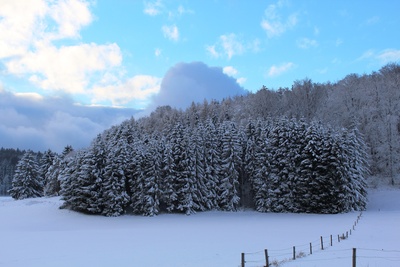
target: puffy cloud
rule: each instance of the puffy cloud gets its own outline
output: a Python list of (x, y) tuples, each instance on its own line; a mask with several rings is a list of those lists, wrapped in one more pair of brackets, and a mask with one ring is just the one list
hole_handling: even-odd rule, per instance
[(179, 31), (176, 25), (173, 25), (169, 26), (165, 25), (163, 26), (162, 27), (162, 31), (165, 37), (173, 41), (178, 41), (179, 39)]
[(283, 63), (277, 66), (278, 65), (273, 65), (268, 71), (268, 76), (270, 77), (274, 77), (278, 76), (291, 69), (295, 66), (294, 63), (290, 62), (286, 63)]
[(23, 55), (29, 51), (32, 45), (34, 45), (38, 42), (49, 42), (58, 39), (79, 37), (79, 32), (82, 27), (88, 25), (93, 19), (90, 11), (88, 2), (81, 0), (62, 0), (56, 1), (34, 0), (22, 1), (4, 0), (0, 2), (0, 32), (2, 33), (0, 37), (0, 59)]
[[(238, 71), (238, 70), (231, 66), (227, 66), (223, 68), (223, 73), (225, 73), (227, 75), (235, 78), (239, 72)], [(241, 85), (243, 85), (246, 81), (247, 79), (243, 77), (240, 77), (236, 79), (236, 82)]]
[(151, 96), (159, 92), (161, 79), (156, 77), (145, 75), (138, 75), (126, 80), (124, 83), (100, 86), (102, 85), (94, 86), (93, 91), (94, 98), (93, 101), (95, 103), (102, 103), (105, 101), (110, 101), (113, 106), (117, 106), (124, 105), (131, 102), (135, 102), (136, 106), (145, 107), (148, 103)]
[[(62, 46), (58, 45), (58, 41), (79, 39), (81, 29), (90, 24), (93, 20), (89, 2), (85, 0), (30, 0), (24, 1), (2, 0), (0, 4), (0, 66), (4, 68), (4, 75), (17, 77), (30, 82), (38, 88), (46, 90), (48, 95), (61, 94), (75, 94), (82, 99), (86, 99), (87, 103), (105, 104), (104, 102), (116, 104), (138, 101), (145, 102), (142, 97), (152, 95), (159, 87), (159, 82), (154, 82), (159, 78), (140, 75), (126, 78), (122, 64), (122, 53), (120, 48), (116, 43), (107, 44), (85, 43), (78, 42)], [(153, 2), (153, 8), (162, 8), (161, 1)], [(177, 29), (172, 28), (170, 38), (176, 38)]]
[(91, 23), (93, 19), (92, 15), (89, 9), (89, 3), (85, 1), (75, 0), (60, 0), (57, 4), (51, 7), (49, 11), (50, 15), (58, 25), (58, 35), (55, 36), (55, 38), (79, 37), (79, 32), (82, 27), (87, 25)]
[(49, 7), (44, 0), (19, 1), (9, 0), (0, 1), (0, 33), (1, 31), (0, 40), (0, 59), (21, 55), (25, 53), (35, 38), (35, 33), (38, 34), (37, 30), (39, 27), (39, 20), (43, 18), (48, 11)]
[(223, 73), (224, 73), (230, 76), (234, 76), (239, 73), (238, 72), (234, 67), (231, 66), (227, 66), (223, 68)]
[(245, 90), (237, 83), (235, 79), (223, 73), (223, 69), (218, 67), (210, 67), (201, 62), (193, 62), (191, 63), (179, 63), (168, 70), (162, 81), (159, 93), (153, 97), (153, 101), (149, 108), (150, 110), (162, 105), (169, 105), (178, 108), (186, 108), (193, 102), (201, 102), (205, 99), (211, 100), (212, 99), (220, 100), (229, 96), (244, 94)]
[(31, 75), (29, 80), (41, 88), (48, 90), (60, 90), (69, 93), (84, 93), (89, 84), (89, 78), (94, 72), (107, 70), (108, 68), (120, 65), (122, 58), (120, 49), (117, 44), (103, 45), (92, 44), (83, 44), (75, 46), (65, 46), (60, 48), (50, 45), (43, 45), (33, 52), (28, 52), (22, 56), (13, 59), (7, 62), (6, 66), (9, 73), (18, 75), (25, 74)]
[(63, 97), (43, 98), (34, 93), (16, 94), (11, 93), (4, 90), (0, 90), (0, 147), (27, 149), (42, 151), (49, 149), (59, 152), (67, 145), (71, 145), (77, 149), (88, 146), (95, 136), (104, 130), (134, 115), (136, 111), (131, 109), (123, 109), (99, 107), (91, 107), (74, 105), (72, 100), (67, 97)]
[(298, 19), (295, 13), (289, 15), (286, 19), (282, 19), (278, 11), (286, 5), (284, 1), (281, 0), (274, 4), (269, 5), (265, 11), (265, 15), (261, 22), (261, 26), (266, 32), (268, 37), (270, 38), (279, 36), (289, 29), (290, 29), (297, 25)]

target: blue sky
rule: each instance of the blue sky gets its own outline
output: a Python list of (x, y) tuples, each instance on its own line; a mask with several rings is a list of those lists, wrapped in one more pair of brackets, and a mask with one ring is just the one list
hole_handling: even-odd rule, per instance
[[(264, 85), (272, 89), (291, 86), (295, 80), (309, 78), (316, 82), (336, 81), (351, 73), (369, 73), (390, 62), (400, 62), (400, 37), (398, 33), (400, 24), (400, 2), (393, 0), (374, 1), (370, 0), (339, 1), (291, 0), (260, 1), (228, 0), (178, 1), (156, 0), (145, 1), (137, 0), (99, 0), (95, 1), (75, 0), (28, 0), (24, 1), (0, 0), (0, 93), (16, 99), (40, 103), (50, 102), (65, 98), (70, 108), (64, 107), (64, 111), (85, 107), (119, 108), (118, 119), (108, 121), (108, 125), (114, 123), (131, 109), (144, 109), (163, 104), (184, 108), (192, 101), (201, 102), (205, 98), (218, 98), (248, 91), (255, 92)], [(29, 116), (9, 102), (6, 108), (21, 116)], [(10, 126), (0, 121), (0, 134), (10, 130)], [(215, 79), (221, 81), (219, 89), (213, 86)], [(56, 110), (57, 105), (46, 105)]]

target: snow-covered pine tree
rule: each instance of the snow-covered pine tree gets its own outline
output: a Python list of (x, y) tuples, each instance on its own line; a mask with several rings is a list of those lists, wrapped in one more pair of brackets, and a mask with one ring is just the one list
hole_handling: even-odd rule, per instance
[(118, 216), (124, 214), (129, 200), (126, 190), (126, 179), (124, 169), (126, 157), (129, 157), (126, 147), (126, 140), (120, 137), (113, 142), (108, 143), (107, 154), (104, 170), (102, 185), (102, 197), (103, 207), (102, 214), (106, 216)]
[(207, 209), (208, 195), (206, 184), (205, 168), (206, 162), (206, 154), (204, 144), (205, 129), (202, 123), (198, 122), (196, 126), (193, 128), (191, 133), (188, 133), (188, 148), (189, 168), (191, 172), (190, 176), (194, 181), (192, 193), (192, 197), (193, 205), (198, 210), (203, 211)]
[(335, 189), (326, 186), (325, 184), (329, 184), (332, 177), (330, 176), (328, 160), (330, 155), (324, 147), (326, 143), (330, 143), (332, 141), (324, 134), (326, 134), (322, 126), (318, 123), (312, 122), (307, 128), (304, 137), (304, 142), (305, 146), (302, 150), (302, 156), (300, 164), (300, 170), (299, 179), (297, 182), (297, 191), (299, 207), (298, 212), (323, 213), (325, 208), (324, 197), (329, 194), (326, 190), (332, 191)]
[(61, 184), (61, 188), (60, 193), (64, 202), (60, 208), (66, 208), (74, 210), (86, 212), (86, 208), (81, 210), (79, 207), (81, 203), (86, 201), (85, 198), (79, 189), (80, 185), (78, 178), (80, 177), (81, 168), (83, 165), (84, 160), (86, 151), (84, 149), (79, 151), (75, 151), (73, 156), (63, 157), (60, 161), (59, 167), (58, 171), (54, 172), (55, 174), (58, 173)]
[(44, 182), (44, 195), (47, 196), (56, 196), (59, 194), (60, 188), (60, 184), (57, 176), (51, 175), (53, 174), (53, 170), (56, 166), (52, 166), (56, 163), (56, 157), (58, 157), (58, 155), (50, 150), (46, 150), (48, 151), (44, 152), (40, 161), (40, 171), (42, 179)]
[(174, 190), (175, 178), (173, 172), (174, 165), (174, 161), (172, 151), (172, 146), (169, 142), (169, 136), (164, 138), (162, 157), (162, 180), (160, 184), (161, 189), (162, 193), (160, 201), (160, 206), (161, 210), (170, 211), (174, 210), (175, 208), (174, 204), (177, 200), (177, 195), (175, 189)]
[(15, 173), (12, 182), (12, 187), (9, 191), (9, 194), (15, 199), (23, 199), (28, 198), (39, 197), (43, 196), (43, 182), (40, 176), (39, 166), (35, 158), (34, 151), (28, 150), (23, 156), (16, 166)]
[(256, 210), (262, 212), (266, 212), (271, 211), (271, 201), (270, 194), (273, 194), (271, 186), (269, 182), (269, 177), (271, 170), (270, 161), (271, 157), (268, 144), (269, 140), (267, 125), (263, 126), (259, 125), (256, 134), (254, 142), (255, 146), (254, 151), (254, 168), (251, 173), (252, 175), (251, 179), (252, 183), (253, 196)]
[(267, 153), (270, 164), (270, 171), (268, 175), (268, 184), (271, 188), (268, 195), (270, 200), (268, 202), (270, 206), (265, 208), (267, 210), (277, 212), (289, 211), (293, 201), (291, 196), (290, 179), (291, 181), (290, 175), (293, 175), (294, 167), (289, 156), (292, 153), (291, 148), (291, 130), (289, 126), (290, 122), (287, 118), (283, 118), (275, 122), (274, 128), (270, 131), (270, 135), (267, 144)]
[(212, 120), (213, 119), (208, 119), (205, 124), (204, 143), (203, 142), (204, 149), (203, 149), (205, 161), (204, 173), (205, 185), (205, 191), (206, 193), (204, 206), (209, 210), (218, 209), (218, 185), (220, 180), (221, 168), (221, 153), (222, 145), (221, 136)]
[(195, 166), (191, 164), (190, 153), (190, 147), (194, 144), (189, 143), (191, 133), (188, 128), (179, 123), (178, 123), (173, 131), (171, 138), (171, 149), (174, 162), (172, 172), (175, 176), (175, 180), (173, 185), (177, 196), (177, 200), (175, 204), (175, 210), (185, 212), (188, 216), (200, 208), (196, 195), (197, 191), (195, 178), (193, 175)]
[(106, 159), (106, 154), (104, 141), (102, 136), (98, 135), (87, 150), (78, 151), (72, 156), (66, 158), (66, 165), (60, 174), (61, 178), (62, 196), (65, 201), (63, 206), (68, 208), (86, 213), (97, 214), (101, 214), (104, 208), (103, 191), (103, 187), (104, 171)]
[(140, 179), (143, 181), (143, 191), (142, 212), (144, 216), (152, 216), (157, 215), (160, 211), (160, 207), (161, 189), (160, 187), (162, 171), (162, 163), (161, 152), (159, 149), (159, 142), (156, 138), (152, 138), (147, 145), (147, 149), (144, 153), (144, 158), (141, 174), (144, 176)]
[(365, 181), (365, 176), (368, 172), (368, 163), (365, 143), (364, 143), (361, 135), (355, 126), (351, 130), (342, 129), (341, 141), (345, 149), (344, 153), (346, 162), (346, 166), (348, 166), (347, 173), (347, 184), (345, 185), (346, 193), (345, 199), (346, 205), (343, 211), (365, 210), (367, 202), (367, 190), (366, 192), (367, 185)]
[(221, 166), (221, 174), (219, 183), (218, 188), (219, 194), (219, 205), (220, 209), (228, 211), (236, 211), (240, 198), (238, 194), (239, 178), (240, 158), (242, 151), (237, 129), (234, 123), (229, 121), (224, 121), (221, 126), (222, 143)]

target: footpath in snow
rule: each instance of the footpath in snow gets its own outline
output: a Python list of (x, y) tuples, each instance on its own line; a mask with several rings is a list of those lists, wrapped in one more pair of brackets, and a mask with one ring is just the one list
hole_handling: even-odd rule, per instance
[[(241, 253), (245, 253), (245, 266), (265, 266), (264, 250), (268, 249), (270, 256), (270, 263), (280, 263), (280, 266), (327, 266), (352, 266), (352, 248), (357, 248), (357, 267), (368, 266), (400, 267), (400, 233), (398, 224), (400, 220), (400, 189), (370, 189), (368, 206), (349, 238), (338, 243), (336, 236), (350, 230), (357, 219), (359, 212), (331, 215), (258, 213), (253, 211), (227, 212), (210, 212), (198, 213), (190, 216), (174, 214), (163, 214), (156, 217), (146, 217), (127, 215), (115, 218), (86, 215), (67, 210), (58, 209), (62, 202), (59, 198), (39, 198), (16, 201), (8, 197), (0, 197), (0, 266), (11, 267), (48, 267), (113, 266), (126, 267), (139, 266), (143, 267), (162, 266), (178, 267), (182, 266), (234, 267), (241, 266)], [(321, 235), (324, 240), (324, 250), (319, 249)], [(313, 244), (313, 254), (309, 255), (309, 242)], [(292, 260), (294, 245), (296, 249), (296, 260)], [(333, 243), (331, 247), (329, 236), (333, 234)]]

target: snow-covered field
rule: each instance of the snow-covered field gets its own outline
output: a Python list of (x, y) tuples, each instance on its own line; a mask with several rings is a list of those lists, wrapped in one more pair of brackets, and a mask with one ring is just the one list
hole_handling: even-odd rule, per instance
[[(349, 238), (338, 243), (336, 236), (352, 229), (359, 213), (331, 215), (297, 214), (266, 214), (249, 211), (242, 211), (234, 213), (222, 212), (205, 212), (189, 216), (174, 214), (165, 214), (154, 217), (146, 217), (127, 215), (115, 218), (85, 215), (70, 211), (57, 209), (61, 204), (60, 198), (40, 198), (17, 201), (7, 197), (0, 197), (0, 266), (11, 267), (44, 267), (115, 266), (122, 267), (142, 266), (166, 266), (236, 267), (241, 265), (241, 252), (245, 253), (246, 266), (261, 266), (265, 264), (264, 249), (268, 249), (270, 256), (270, 262), (277, 260), (281, 266), (336, 266), (352, 266), (352, 248), (357, 248), (357, 267), (368, 266), (400, 266), (400, 189), (372, 189), (369, 194), (370, 203)], [(296, 255), (304, 250), (305, 257), (290, 261), (293, 246), (296, 246)], [(324, 238), (325, 250), (320, 249), (320, 235)], [(313, 243), (313, 254), (309, 255), (309, 242)], [(333, 247), (329, 243), (329, 236), (333, 234)]]

